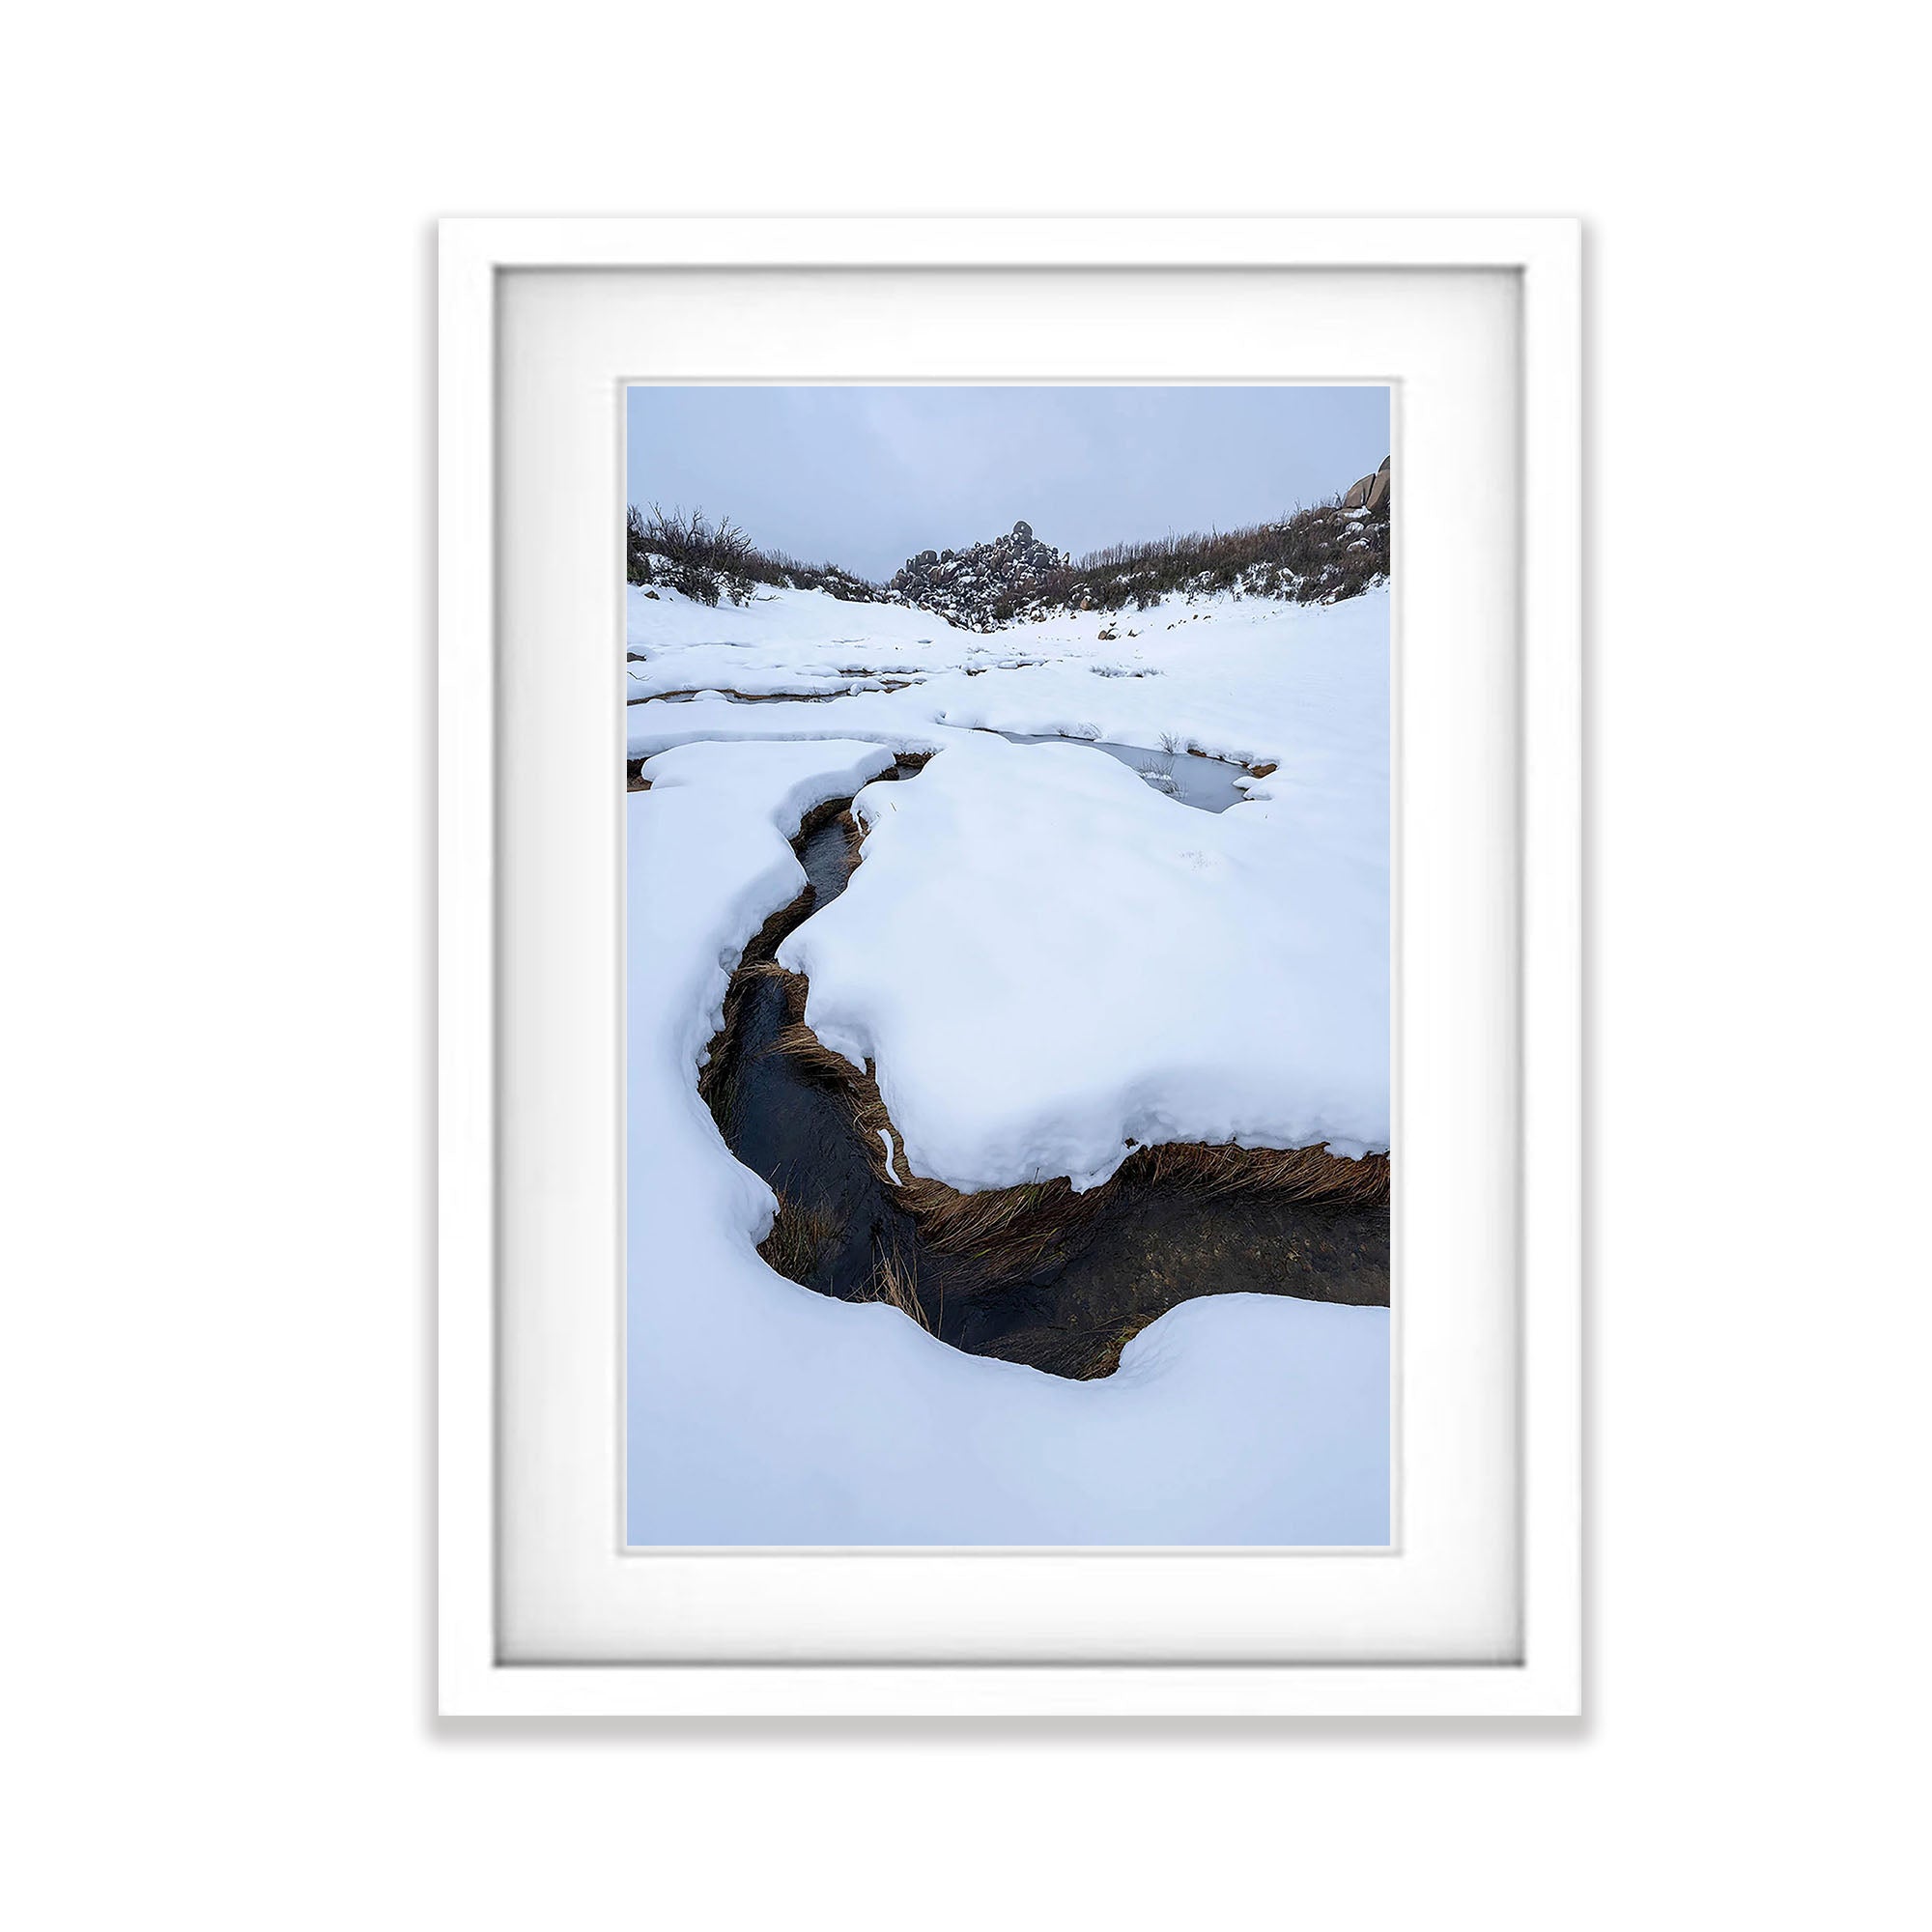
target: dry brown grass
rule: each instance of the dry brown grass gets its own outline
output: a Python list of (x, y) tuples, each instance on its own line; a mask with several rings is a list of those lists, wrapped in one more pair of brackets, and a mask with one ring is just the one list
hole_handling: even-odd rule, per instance
[(1082, 1365), (1078, 1379), (1096, 1379), (1110, 1376), (1119, 1368), (1121, 1356), (1125, 1346), (1157, 1317), (1151, 1313), (1129, 1319), (1108, 1341), (1099, 1353)]
[(638, 586), (662, 583), (714, 607), (723, 597), (737, 605), (748, 602), (756, 584), (824, 590), (842, 601), (878, 601), (879, 588), (834, 564), (809, 565), (782, 553), (760, 549), (727, 518), (707, 519), (699, 508), (687, 513), (676, 507), (668, 513), (655, 503), (647, 510), (633, 503), (627, 514), (627, 580)]
[(838, 1230), (837, 1218), (825, 1208), (782, 1196), (771, 1229), (757, 1251), (774, 1270), (802, 1285), (808, 1282)]
[(1163, 1310), (1131, 1317), (1110, 1332), (1089, 1327), (1074, 1326), (1035, 1328), (1003, 1338), (996, 1352), (1000, 1359), (1013, 1361), (1066, 1379), (1100, 1379), (1116, 1372), (1123, 1348)]
[(841, 818), (849, 818), (849, 799), (833, 799), (822, 803), (805, 813), (790, 840), (802, 858), (802, 845), (813, 834), (826, 825)]
[(805, 1076), (826, 1086), (842, 1089), (858, 1071), (843, 1056), (825, 1046), (813, 1032), (800, 1020), (781, 1028), (773, 1042), (771, 1050), (783, 1056)]
[[(823, 1044), (803, 1017), (807, 986), (801, 976), (785, 975), (788, 1021), (772, 1047), (842, 1098), (874, 1176), (915, 1219), (923, 1237), (940, 1252), (971, 1258), (994, 1276), (1023, 1275), (1082, 1234), (1089, 1221), (1128, 1195), (1151, 1187), (1179, 1188), (1206, 1198), (1264, 1194), (1284, 1201), (1366, 1206), (1386, 1202), (1389, 1192), (1389, 1162), (1385, 1154), (1348, 1160), (1320, 1148), (1274, 1150), (1191, 1144), (1136, 1149), (1107, 1182), (1078, 1194), (1065, 1177), (966, 1194), (938, 1180), (912, 1174), (869, 1065), (864, 1071)], [(893, 1143), (897, 1181), (888, 1172), (883, 1132)]]
[(1185, 1143), (1137, 1150), (1122, 1166), (1122, 1175), (1136, 1174), (1148, 1182), (1184, 1186), (1208, 1198), (1261, 1193), (1287, 1200), (1354, 1206), (1379, 1205), (1389, 1197), (1389, 1156), (1373, 1154), (1356, 1159), (1334, 1155), (1321, 1147), (1277, 1150)]
[(914, 1177), (900, 1191), (901, 1199), (928, 1240), (940, 1251), (971, 1258), (994, 1275), (1022, 1275), (1035, 1269), (1080, 1234), (1103, 1205), (1115, 1197), (1098, 1188), (1077, 1195), (1064, 1178), (964, 1195), (939, 1181)]
[(816, 891), (809, 884), (795, 899), (770, 916), (747, 946), (727, 986), (720, 1030), (709, 1042), (706, 1061), (697, 1077), (698, 1094), (716, 1117), (738, 1060), (739, 1024), (751, 982), (767, 969), (778, 972), (772, 958), (780, 942), (810, 912)]
[[(1175, 533), (1151, 541), (1114, 545), (997, 596), (989, 608), (994, 620), (1001, 623), (1041, 609), (1148, 610), (1164, 594), (1231, 591), (1248, 595), (1290, 597), (1307, 603), (1351, 596), (1390, 570), (1389, 498), (1362, 520), (1346, 517), (1337, 497), (1296, 511), (1281, 521), (1224, 531)], [(1366, 547), (1358, 552), (1349, 547), (1360, 539)]]
[[(748, 979), (771, 979), (785, 982), (788, 1009), (794, 986), (802, 988), (806, 983), (801, 976), (790, 972), (770, 956), (757, 959), (746, 959), (737, 970)], [(799, 1012), (803, 1010), (802, 992), (799, 996)]]
[(873, 1266), (864, 1292), (857, 1299), (889, 1303), (930, 1333), (935, 1331), (919, 1298), (916, 1265), (911, 1255), (895, 1242), (884, 1241), (875, 1250)]
[(842, 860), (843, 868), (848, 876), (859, 867), (863, 856), (862, 849), (864, 834), (853, 814), (847, 810), (839, 815), (838, 822), (845, 838), (845, 849)]

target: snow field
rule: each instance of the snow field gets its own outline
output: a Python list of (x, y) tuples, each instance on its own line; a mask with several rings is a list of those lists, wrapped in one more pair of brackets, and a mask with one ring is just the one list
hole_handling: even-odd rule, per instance
[[(909, 1165), (961, 1186), (998, 1186), (1044, 1166), (1090, 1185), (1118, 1167), (1127, 1139), (1200, 1138), (1354, 1151), (1387, 1145), (1387, 599), (1378, 593), (1329, 609), (1231, 605), (1110, 620), (1084, 617), (981, 639), (919, 612), (791, 592), (739, 611), (633, 594), (632, 643), (660, 690), (849, 685), (892, 668), (924, 676), (904, 690), (752, 706), (720, 697), (630, 707), (630, 745), (652, 787), (628, 797), (628, 1523), (635, 1544), (1380, 1544), (1389, 1534), (1389, 1312), (1252, 1293), (1186, 1301), (1128, 1342), (1114, 1376), (1085, 1384), (947, 1348), (891, 1307), (832, 1301), (778, 1275), (757, 1255), (776, 1199), (723, 1145), (695, 1083), (745, 941), (807, 883), (787, 839), (816, 804), (857, 793), (867, 855), (845, 894), (792, 932), (780, 957), (810, 975), (808, 1017), (830, 1046), (873, 1060)], [(1159, 750), (1164, 735), (1280, 769), (1217, 816), (1161, 798), (1118, 761), (1083, 746), (1013, 746), (973, 728), (1091, 735)], [(900, 750), (940, 753), (912, 783), (870, 784)]]

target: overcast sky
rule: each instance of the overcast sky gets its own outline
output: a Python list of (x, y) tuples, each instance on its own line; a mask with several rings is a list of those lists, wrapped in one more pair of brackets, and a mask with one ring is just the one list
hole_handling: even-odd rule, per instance
[(1000, 534), (1024, 518), (1041, 540), (1076, 554), (1116, 542), (1265, 521), (1344, 490), (1390, 452), (1386, 387), (668, 387), (638, 385), (628, 391), (628, 493), (631, 502), (730, 516), (757, 544), (883, 580), (923, 548), (957, 548)]

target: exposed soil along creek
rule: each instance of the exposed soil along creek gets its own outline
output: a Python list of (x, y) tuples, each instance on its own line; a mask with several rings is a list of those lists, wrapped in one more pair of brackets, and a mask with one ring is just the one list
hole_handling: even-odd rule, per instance
[[(1112, 1373), (1123, 1344), (1159, 1314), (1195, 1295), (1262, 1291), (1324, 1301), (1386, 1305), (1389, 1297), (1386, 1165), (1214, 1150), (1143, 1150), (1105, 1187), (1075, 1197), (1064, 1180), (1009, 1193), (1027, 1208), (988, 1234), (964, 1238), (911, 1211), (879, 1173), (881, 1151), (853, 1098), (854, 1083), (797, 1048), (803, 983), (770, 963), (787, 932), (844, 891), (855, 856), (857, 832), (841, 800), (812, 814), (795, 842), (810, 885), (747, 946), (700, 1087), (733, 1156), (767, 1179), (784, 1207), (761, 1251), (774, 1267), (816, 1291), (847, 1300), (890, 1299), (950, 1345), (1078, 1378)], [(1236, 766), (1184, 754), (1171, 760), (1177, 780), (1203, 768), (1195, 787), (1208, 810), (1234, 804)], [(1132, 748), (1095, 746), (1138, 766), (1171, 761)], [(1303, 1161), (1320, 1171), (1312, 1182), (1272, 1180)], [(911, 780), (924, 759), (902, 758), (893, 777)], [(1356, 1199), (1296, 1199), (1296, 1193), (1339, 1192)]]

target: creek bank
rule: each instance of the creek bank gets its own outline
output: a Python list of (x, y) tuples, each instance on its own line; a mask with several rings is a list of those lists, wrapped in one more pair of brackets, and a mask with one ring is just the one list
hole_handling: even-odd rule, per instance
[[(1065, 1179), (968, 1196), (909, 1175), (871, 1078), (821, 1046), (803, 1025), (805, 980), (775, 966), (777, 946), (812, 912), (840, 895), (859, 855), (848, 800), (833, 800), (810, 814), (793, 842), (810, 883), (746, 946), (698, 1087), (729, 1150), (781, 1196), (781, 1211), (761, 1251), (773, 1266), (814, 1291), (847, 1300), (888, 1299), (952, 1346), (1080, 1379), (1112, 1373), (1125, 1340), (1178, 1303), (1204, 1294), (1255, 1292), (1382, 1307), (1389, 1301), (1387, 1159), (1346, 1160), (1320, 1150), (1272, 1151), (1180, 1146), (1138, 1150), (1108, 1183), (1076, 1195)], [(909, 780), (927, 759), (902, 756), (891, 777)]]

